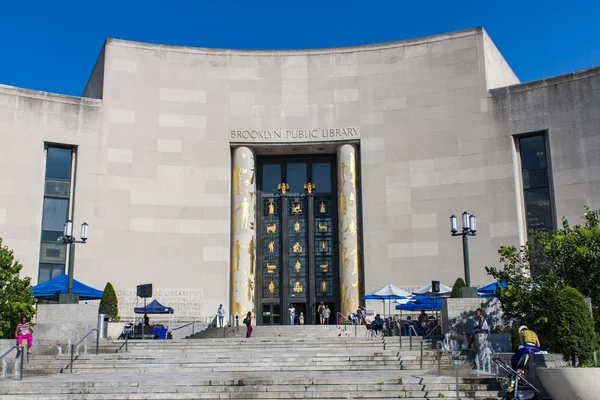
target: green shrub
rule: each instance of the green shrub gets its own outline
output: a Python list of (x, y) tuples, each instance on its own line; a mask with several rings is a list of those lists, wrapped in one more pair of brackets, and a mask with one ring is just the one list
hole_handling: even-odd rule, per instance
[(560, 353), (575, 366), (577, 362), (584, 362), (591, 357), (591, 355), (597, 344), (594, 328), (594, 322), (588, 306), (584, 299), (583, 295), (575, 289), (570, 287), (566, 287), (559, 292), (556, 299), (557, 300), (551, 317), (552, 327), (552, 334), (550, 338), (550, 344), (555, 351)]
[(103, 314), (107, 314), (110, 318), (110, 322), (119, 322), (120, 319), (118, 313), (118, 300), (114, 289), (111, 283), (109, 281), (105, 287), (100, 303), (99, 309), (99, 313)]
[(2, 240), (0, 237), (0, 338), (14, 338), (14, 331), (22, 316), (26, 316), (30, 320), (35, 313), (34, 307), (36, 300), (32, 295), (31, 278), (27, 277), (20, 279), (20, 272), (23, 266), (19, 262), (15, 260), (13, 251), (7, 247), (2, 245)]
[(461, 289), (466, 286), (466, 285), (465, 281), (461, 278), (457, 278), (452, 288), (451, 294), (450, 298), (461, 298)]

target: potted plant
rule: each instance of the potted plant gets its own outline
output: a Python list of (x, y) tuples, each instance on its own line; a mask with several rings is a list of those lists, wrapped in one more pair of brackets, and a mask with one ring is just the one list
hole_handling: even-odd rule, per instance
[(120, 318), (118, 314), (118, 301), (115, 290), (110, 282), (108, 282), (105, 287), (100, 303), (99, 309), (99, 313), (108, 315), (110, 320), (107, 331), (107, 339), (117, 339), (123, 331), (125, 324), (120, 322)]

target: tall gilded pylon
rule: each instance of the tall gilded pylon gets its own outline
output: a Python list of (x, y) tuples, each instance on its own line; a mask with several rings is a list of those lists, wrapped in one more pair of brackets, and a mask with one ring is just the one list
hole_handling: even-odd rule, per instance
[(230, 298), (231, 313), (239, 316), (240, 320), (244, 318), (248, 311), (255, 313), (255, 289), (256, 263), (256, 198), (255, 157), (253, 151), (247, 147), (236, 147), (233, 153), (232, 176), (232, 216), (231, 220), (232, 226), (230, 269), (231, 273)]
[(359, 304), (360, 288), (360, 274), (361, 268), (360, 261), (358, 227), (357, 200), (357, 173), (356, 162), (357, 156), (355, 146), (348, 144), (338, 147), (337, 156), (339, 235), (341, 311), (344, 316), (356, 312)]

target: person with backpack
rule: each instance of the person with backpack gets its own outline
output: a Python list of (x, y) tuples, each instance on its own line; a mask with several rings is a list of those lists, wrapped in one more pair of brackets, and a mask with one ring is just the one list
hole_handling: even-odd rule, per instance
[(323, 325), (325, 321), (324, 315), (325, 307), (323, 302), (320, 302), (318, 309), (318, 312), (320, 320), (320, 324)]
[(244, 318), (243, 322), (247, 327), (247, 329), (246, 338), (250, 338), (253, 330), (252, 325), (252, 313), (253, 312), (249, 311), (248, 312), (245, 319)]

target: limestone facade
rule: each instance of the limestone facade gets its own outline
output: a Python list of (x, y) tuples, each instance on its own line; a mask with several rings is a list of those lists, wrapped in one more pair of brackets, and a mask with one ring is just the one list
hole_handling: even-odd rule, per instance
[[(482, 28), (436, 36), (362, 47), (289, 51), (244, 51), (190, 48), (107, 40), (81, 98), (0, 86), (0, 235), (24, 266), (23, 272), (37, 283), (45, 172), (45, 146), (55, 144), (75, 146), (77, 155), (73, 212), (75, 228), (85, 221), (90, 225), (89, 243), (75, 247), (75, 278), (99, 288), (112, 281), (119, 296), (122, 315), (131, 314), (137, 284), (153, 282), (156, 297), (184, 317), (214, 315), (220, 302), (231, 308), (232, 241), (251, 238), (251, 233), (233, 230), (232, 207), (239, 207), (245, 196), (233, 192), (236, 147), (245, 145), (249, 155), (289, 154), (336, 154), (340, 145), (352, 144), (356, 150), (358, 217), (361, 275), (360, 292), (373, 290), (390, 282), (405, 288), (416, 288), (436, 279), (450, 286), (463, 270), (461, 242), (449, 234), (449, 216), (466, 210), (478, 217), (478, 235), (470, 239), (471, 281), (479, 286), (490, 282), (483, 267), (498, 264), (497, 249), (502, 245), (518, 245), (525, 240), (526, 213), (524, 209), (519, 155), (514, 137), (535, 132), (545, 132), (549, 141), (551, 188), (555, 218), (581, 216), (584, 205), (600, 209), (600, 68), (596, 68), (522, 85)], [(241, 253), (250, 263), (252, 256), (246, 247)]]

